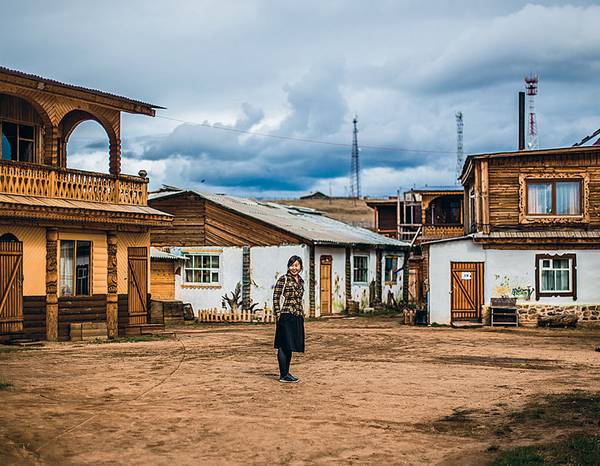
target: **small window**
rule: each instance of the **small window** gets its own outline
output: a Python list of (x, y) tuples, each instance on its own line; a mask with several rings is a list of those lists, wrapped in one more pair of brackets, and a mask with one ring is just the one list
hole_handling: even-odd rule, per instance
[(60, 296), (86, 296), (91, 295), (91, 256), (92, 246), (90, 241), (60, 240), (60, 260), (59, 264), (60, 280)]
[(185, 266), (185, 273), (184, 275), (186, 283), (211, 284), (220, 284), (220, 259), (219, 255), (198, 254), (193, 254), (183, 253), (186, 259)]
[(354, 261), (353, 280), (356, 283), (368, 283), (368, 256), (354, 256), (353, 261)]
[(398, 274), (400, 270), (399, 263), (399, 256), (385, 256), (385, 269), (384, 278), (385, 282), (396, 282)]
[(581, 206), (581, 182), (578, 180), (571, 180), (559, 181), (555, 180), (547, 181), (535, 181), (529, 180), (527, 183), (527, 213), (533, 215), (557, 215), (561, 216), (572, 215), (581, 215), (582, 211)]
[(35, 159), (35, 127), (30, 125), (25, 125), (4, 121), (0, 123), (2, 144), (0, 145), (1, 157), (2, 160), (10, 160), (28, 162), (33, 162)]
[(536, 267), (537, 297), (552, 296), (571, 296), (576, 300), (576, 259), (574, 254), (567, 254), (563, 255), (536, 255)]

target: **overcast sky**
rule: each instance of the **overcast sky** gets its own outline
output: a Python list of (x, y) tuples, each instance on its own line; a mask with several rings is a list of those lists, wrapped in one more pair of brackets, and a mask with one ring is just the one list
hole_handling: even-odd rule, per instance
[[(524, 89), (523, 76), (537, 72), (541, 78), (536, 102), (540, 148), (569, 146), (600, 127), (600, 2), (447, 1), (251, 1), (51, 1), (0, 1), (5, 6), (0, 17), (1, 65), (78, 85), (100, 89), (166, 107), (153, 118), (124, 114), (122, 122), (123, 170), (130, 174), (146, 168), (153, 187), (164, 184), (261, 197), (299, 196), (315, 190), (345, 196), (349, 185), (350, 147), (299, 142), (220, 130), (209, 126), (224, 126), (252, 132), (347, 144), (352, 141), (352, 116), (358, 114), (360, 144), (394, 149), (361, 149), (363, 195), (384, 196), (414, 185), (454, 184), (456, 159), (456, 110), (464, 113), (464, 145), (466, 154), (517, 148), (517, 92)], [(88, 121), (75, 130), (68, 145), (70, 167), (108, 171), (108, 141), (98, 124)]]

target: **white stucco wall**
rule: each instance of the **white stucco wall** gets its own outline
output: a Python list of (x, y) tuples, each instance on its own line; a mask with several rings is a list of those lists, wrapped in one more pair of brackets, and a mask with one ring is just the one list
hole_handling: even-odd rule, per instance
[(304, 269), (301, 274), (305, 282), (304, 306), (305, 314), (308, 315), (309, 305), (309, 247), (303, 245), (290, 245), (259, 247), (253, 247), (250, 249), (251, 277), (252, 281), (251, 294), (252, 301), (258, 303), (261, 309), (267, 307), (272, 309), (272, 297), (273, 291), (277, 278), (281, 275), (287, 272), (287, 263), (289, 258), (293, 255), (297, 255), (301, 257), (303, 261)]
[[(527, 250), (511, 250), (485, 249), (468, 239), (441, 243), (430, 244), (429, 278), (430, 282), (429, 298), (428, 302), (431, 322), (450, 324), (450, 262), (484, 262), (484, 303), (489, 305), (491, 297), (513, 296), (518, 298), (518, 303), (547, 304), (600, 304), (600, 287), (597, 282), (600, 277), (600, 251), (590, 250), (549, 249)], [(577, 270), (577, 300), (575, 301), (570, 297), (545, 297), (535, 300), (535, 254), (566, 254), (576, 254)], [(525, 294), (528, 289), (533, 292), (528, 300)]]
[[(366, 250), (360, 249), (352, 249), (351, 266), (351, 272), (352, 284), (351, 289), (352, 299), (359, 302), (359, 306), (361, 310), (369, 307), (369, 285), (376, 277), (376, 264), (377, 258), (375, 249)], [(354, 255), (359, 256), (369, 256), (368, 265), (368, 279), (366, 283), (354, 283)]]
[(220, 284), (202, 285), (198, 284), (190, 285), (183, 282), (185, 275), (183, 268), (181, 274), (175, 276), (175, 298), (186, 303), (191, 303), (196, 315), (200, 309), (218, 308), (222, 308), (222, 296), (226, 294), (230, 295), (234, 291), (237, 284), (242, 278), (242, 247), (211, 247), (171, 248), (171, 252), (175, 253), (188, 251), (191, 252), (209, 252), (220, 255)]
[(402, 300), (403, 288), (403, 271), (398, 273), (395, 281), (385, 282), (385, 260), (386, 256), (394, 256), (398, 257), (398, 265), (401, 269), (404, 259), (404, 253), (395, 251), (383, 251), (381, 268), (382, 272), (382, 301), (387, 304), (388, 300), (388, 296), (391, 292), (397, 303)]
[(332, 314), (340, 314), (346, 308), (345, 277), (345, 248), (321, 247), (316, 245), (315, 250), (315, 268), (316, 288), (315, 292), (316, 304), (315, 316), (321, 316), (320, 309), (320, 266), (321, 256), (328, 255), (332, 257), (332, 285), (331, 289), (332, 297)]

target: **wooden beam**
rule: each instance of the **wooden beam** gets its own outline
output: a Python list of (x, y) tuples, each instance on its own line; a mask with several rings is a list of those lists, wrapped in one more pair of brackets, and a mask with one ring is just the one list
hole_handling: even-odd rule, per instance
[(490, 230), (490, 221), (489, 198), (489, 187), (488, 164), (489, 164), (488, 160), (482, 160), (480, 164), (481, 166), (481, 182), (482, 204), (482, 226), (484, 234), (489, 234)]

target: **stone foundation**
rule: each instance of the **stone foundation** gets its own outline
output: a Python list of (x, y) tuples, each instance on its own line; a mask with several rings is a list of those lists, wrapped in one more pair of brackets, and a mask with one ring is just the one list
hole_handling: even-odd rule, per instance
[[(563, 305), (541, 304), (517, 304), (519, 316), (519, 325), (529, 327), (537, 327), (539, 317), (549, 317), (561, 315), (575, 315), (578, 319), (577, 325), (587, 327), (596, 327), (600, 328), (600, 304), (587, 305)], [(490, 325), (490, 306), (485, 304), (482, 308), (482, 321), (484, 325)]]

